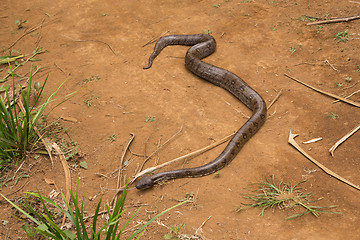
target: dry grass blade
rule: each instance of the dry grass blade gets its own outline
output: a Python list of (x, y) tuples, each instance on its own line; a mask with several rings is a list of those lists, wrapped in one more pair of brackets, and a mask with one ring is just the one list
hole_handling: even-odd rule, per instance
[[(64, 155), (59, 147), (56, 143), (53, 143), (52, 145), (53, 149), (57, 152), (59, 156), (64, 170), (65, 176), (65, 180), (66, 188), (65, 192), (66, 200), (69, 204), (70, 201), (70, 191), (68, 190), (71, 190), (71, 176), (69, 168), (66, 160)], [(65, 213), (64, 215), (62, 225), (64, 225), (66, 217)], [(67, 207), (66, 209), (68, 210)]]
[(334, 94), (330, 93), (327, 92), (316, 88), (299, 80), (292, 77), (286, 74), (283, 74), (287, 77), (299, 83), (300, 83), (309, 88), (320, 93), (331, 97), (342, 101), (352, 105), (360, 108), (360, 103), (355, 102), (347, 99), (343, 97), (338, 96)]
[[(347, 99), (360, 92), (360, 89), (356, 91), (345, 97)], [(341, 100), (336, 100), (334, 101), (332, 102), (334, 103), (338, 102)], [(343, 90), (345, 90), (344, 88)]]
[(334, 152), (337, 147), (345, 141), (357, 131), (360, 129), (360, 124), (358, 125), (349, 132), (343, 137), (334, 144), (329, 150), (329, 151), (332, 157), (333, 155), (334, 157)]
[(196, 156), (201, 154), (223, 143), (227, 141), (232, 137), (233, 137), (235, 133), (232, 134), (224, 138), (219, 141), (207, 146), (203, 148), (190, 153), (174, 159), (167, 162), (163, 164), (159, 165), (155, 167), (151, 167), (144, 170), (135, 175), (134, 179), (132, 180), (134, 181), (138, 178), (146, 174), (152, 173), (153, 172), (159, 169), (176, 162), (182, 160), (188, 159), (188, 158)]
[(354, 184), (346, 179), (337, 174), (326, 167), (313, 158), (308, 154), (298, 145), (294, 139), (294, 138), (298, 136), (297, 134), (292, 134), (290, 130), (290, 132), (288, 142), (301, 153), (307, 158), (321, 169), (326, 173), (331, 176), (343, 182), (356, 189), (360, 191), (360, 187), (359, 186)]
[(183, 124), (182, 124), (179, 130), (171, 137), (167, 140), (161, 145), (144, 160), (139, 170), (139, 172), (142, 170), (146, 162), (150, 159), (163, 147), (169, 142), (173, 139), (179, 134), (181, 133), (183, 128)]
[(45, 19), (42, 19), (42, 22), (38, 25), (32, 27), (28, 29), (15, 41), (10, 45), (9, 45), (7, 49), (8, 49), (12, 48), (15, 44), (25, 36), (39, 29), (40, 27), (41, 29), (44, 24)]
[(116, 53), (111, 46), (111, 45), (108, 44), (108, 43), (98, 40), (91, 40), (93, 39), (88, 40), (84, 40), (74, 39), (68, 36), (62, 34), (62, 36), (63, 36), (76, 42), (95, 42), (105, 44), (111, 51), (114, 55), (118, 55)]
[[(119, 189), (121, 184), (120, 181), (122, 176), (123, 168), (124, 161), (126, 153), (129, 148), (130, 144), (131, 144), (135, 137), (136, 136), (132, 133), (130, 133), (130, 138), (126, 146), (124, 147), (122, 155), (120, 162), (120, 164), (118, 172), (117, 185), (117, 189)], [(117, 191), (112, 200), (111, 201), (110, 205), (114, 208), (116, 204), (116, 200), (118, 197), (118, 195), (123, 191)], [(126, 184), (125, 182), (124, 184)]]
[(267, 109), (269, 110), (271, 107), (278, 99), (282, 94), (282, 89), (281, 89), (276, 96), (268, 106)]

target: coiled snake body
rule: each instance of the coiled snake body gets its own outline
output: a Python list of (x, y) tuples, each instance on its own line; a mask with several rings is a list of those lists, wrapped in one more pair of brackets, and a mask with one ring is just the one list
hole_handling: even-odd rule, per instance
[(237, 132), (220, 155), (214, 160), (204, 165), (198, 167), (181, 169), (157, 173), (150, 176), (145, 176), (136, 184), (136, 188), (141, 189), (151, 188), (156, 183), (165, 180), (190, 177), (200, 177), (208, 175), (221, 169), (231, 162), (245, 144), (260, 128), (264, 124), (266, 117), (266, 106), (262, 97), (254, 90), (250, 87), (238, 76), (226, 70), (201, 61), (204, 58), (210, 55), (215, 51), (216, 45), (215, 39), (211, 36), (207, 34), (196, 34), (194, 35), (171, 35), (160, 38), (155, 47), (149, 59), (149, 64), (144, 69), (150, 68), (154, 59), (167, 45), (181, 45), (192, 46), (187, 52), (185, 58), (185, 64), (186, 68), (196, 75), (210, 82), (215, 85), (223, 88), (230, 92), (250, 109), (254, 112), (251, 117)]

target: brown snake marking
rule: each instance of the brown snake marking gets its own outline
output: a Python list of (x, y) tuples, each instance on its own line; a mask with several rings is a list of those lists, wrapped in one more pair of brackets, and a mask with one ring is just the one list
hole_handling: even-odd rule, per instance
[(152, 62), (165, 47), (169, 45), (181, 45), (192, 46), (187, 52), (185, 58), (185, 64), (186, 68), (196, 75), (216, 85), (225, 89), (231, 93), (249, 108), (254, 113), (250, 118), (237, 132), (220, 155), (214, 160), (204, 165), (198, 167), (181, 169), (157, 173), (150, 176), (145, 176), (136, 184), (136, 188), (141, 189), (151, 188), (156, 183), (165, 180), (189, 177), (201, 177), (215, 172), (221, 169), (231, 162), (245, 144), (260, 128), (264, 124), (266, 117), (266, 106), (262, 97), (254, 90), (250, 87), (238, 76), (226, 70), (201, 61), (204, 58), (210, 55), (215, 51), (216, 45), (215, 39), (211, 36), (207, 34), (196, 34), (194, 35), (171, 35), (160, 38), (156, 44), (154, 50), (149, 59), (149, 65), (143, 68), (148, 69), (152, 66)]

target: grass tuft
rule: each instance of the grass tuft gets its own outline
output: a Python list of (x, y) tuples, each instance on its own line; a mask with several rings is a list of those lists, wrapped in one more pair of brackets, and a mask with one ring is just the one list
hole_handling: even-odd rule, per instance
[(270, 179), (266, 175), (266, 181), (259, 183), (252, 184), (258, 186), (258, 189), (254, 190), (255, 194), (244, 195), (244, 198), (252, 201), (255, 203), (241, 203), (241, 206), (237, 207), (236, 210), (238, 212), (246, 209), (253, 208), (260, 208), (261, 210), (260, 215), (262, 216), (267, 208), (271, 208), (274, 212), (276, 208), (283, 209), (292, 209), (298, 207), (304, 208), (304, 211), (300, 213), (290, 216), (284, 220), (290, 220), (295, 219), (302, 216), (310, 213), (317, 217), (318, 217), (320, 213), (332, 213), (341, 214), (338, 212), (333, 212), (324, 210), (334, 208), (337, 206), (329, 206), (325, 207), (312, 205), (313, 202), (321, 201), (322, 197), (316, 200), (309, 200), (313, 193), (303, 193), (298, 186), (305, 181), (302, 181), (292, 185), (292, 183), (288, 184), (281, 182), (277, 184), (273, 175)]
[[(8, 199), (0, 193), (1, 196), (15, 208), (29, 219), (33, 224), (24, 223), (23, 228), (30, 239), (34, 238), (38, 234), (48, 239), (59, 240), (69, 239), (72, 240), (100, 240), (102, 236), (105, 240), (117, 240), (121, 238), (125, 229), (133, 220), (140, 209), (135, 212), (122, 227), (119, 222), (125, 210), (124, 209), (125, 200), (127, 195), (127, 185), (122, 194), (117, 200), (115, 207), (111, 210), (109, 205), (106, 205), (107, 213), (107, 219), (105, 222), (101, 217), (99, 220), (100, 212), (99, 214), (102, 200), (100, 199), (97, 205), (92, 222), (88, 223), (84, 217), (84, 196), (81, 200), (79, 197), (78, 190), (79, 185), (78, 183), (75, 195), (70, 191), (71, 199), (74, 204), (70, 204), (62, 193), (62, 197), (65, 204), (64, 208), (52, 200), (43, 196), (39, 193), (27, 193), (38, 199), (41, 203), (43, 211), (35, 210), (25, 199), (24, 203), (28, 210), (24, 210)], [(163, 211), (141, 226), (128, 237), (125, 239), (139, 239), (144, 232), (146, 227), (157, 218), (176, 207), (177, 207), (189, 201), (187, 200)], [(52, 210), (49, 209), (48, 205), (64, 214), (70, 222), (74, 230), (63, 230), (56, 222), (57, 217)], [(103, 226), (98, 226), (98, 220), (103, 221)]]

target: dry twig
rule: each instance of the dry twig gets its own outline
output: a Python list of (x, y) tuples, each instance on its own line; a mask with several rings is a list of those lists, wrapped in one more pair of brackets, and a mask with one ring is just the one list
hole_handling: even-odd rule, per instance
[(163, 147), (169, 142), (173, 139), (181, 132), (183, 128), (183, 124), (182, 124), (179, 130), (171, 137), (161, 145), (153, 152), (144, 160), (140, 168), (139, 167), (139, 171), (143, 171), (142, 170), (146, 162), (150, 159), (151, 159), (154, 154), (155, 154)]
[(160, 38), (167, 34), (169, 31), (167, 31), (165, 32), (158, 37), (154, 37), (142, 46), (143, 47), (144, 47), (154, 42), (155, 42)]
[(332, 157), (333, 155), (334, 157), (334, 152), (337, 147), (345, 141), (357, 131), (360, 129), (360, 122), (359, 125), (358, 125), (349, 132), (343, 137), (334, 144), (329, 150), (329, 151)]
[[(119, 189), (121, 184), (120, 181), (122, 177), (123, 165), (126, 153), (130, 145), (134, 139), (135, 135), (132, 133), (130, 133), (130, 138), (126, 146), (124, 147), (122, 155), (120, 162), (118, 173), (117, 184), (117, 189)], [(120, 193), (120, 191), (117, 191), (113, 198), (111, 202), (112, 207), (114, 208), (116, 204), (116, 200), (118, 196)]]
[(334, 94), (330, 93), (327, 92), (316, 88), (311, 86), (311, 85), (305, 83), (286, 74), (283, 74), (287, 77), (299, 83), (300, 83), (309, 88), (320, 93), (328, 96), (342, 101), (352, 105), (360, 108), (360, 103), (355, 102), (347, 99), (343, 97), (338, 96)]
[(153, 172), (159, 169), (176, 162), (182, 160), (189, 159), (189, 158), (197, 156), (221, 144), (227, 141), (235, 135), (235, 133), (233, 133), (222, 139), (217, 142), (216, 142), (205, 147), (190, 153), (174, 159), (162, 164), (155, 167), (151, 167), (144, 170), (136, 174), (133, 180), (134, 181), (138, 178), (146, 174), (152, 173)]
[[(345, 97), (344, 98), (348, 99), (349, 98), (356, 94), (357, 93), (359, 93), (360, 91), (360, 89), (356, 91)], [(338, 102), (341, 100), (336, 100), (334, 101), (332, 102), (334, 103)]]
[(329, 64), (331, 68), (335, 71), (339, 71), (332, 65), (334, 64), (331, 64), (326, 58), (324, 61), (325, 64)]
[(42, 19), (42, 22), (38, 25), (32, 27), (28, 29), (24, 32), (22, 36), (21, 36), (10, 45), (9, 46), (7, 49), (9, 49), (14, 46), (17, 42), (27, 35), (37, 30), (43, 26), (45, 19)]
[(62, 34), (62, 36), (63, 36), (76, 42), (94, 42), (101, 43), (107, 45), (109, 49), (113, 52), (114, 55), (117, 55), (113, 49), (108, 43), (98, 40), (82, 40), (74, 39), (68, 36)]
[(341, 181), (358, 190), (360, 190), (360, 188), (359, 186), (352, 183), (346, 179), (337, 174), (329, 169), (313, 158), (302, 149), (296, 142), (294, 138), (298, 136), (298, 134), (292, 134), (290, 130), (290, 132), (288, 140), (289, 144), (293, 146), (295, 148), (313, 163), (321, 169), (326, 173), (331, 176)]
[(312, 22), (305, 24), (309, 26), (310, 25), (314, 25), (327, 24), (331, 23), (346, 22), (358, 19), (360, 19), (360, 15), (356, 15), (354, 16), (338, 18), (336, 18), (325, 20)]
[(276, 96), (268, 106), (267, 109), (268, 111), (271, 107), (278, 99), (281, 95), (282, 93), (282, 89), (281, 89)]

